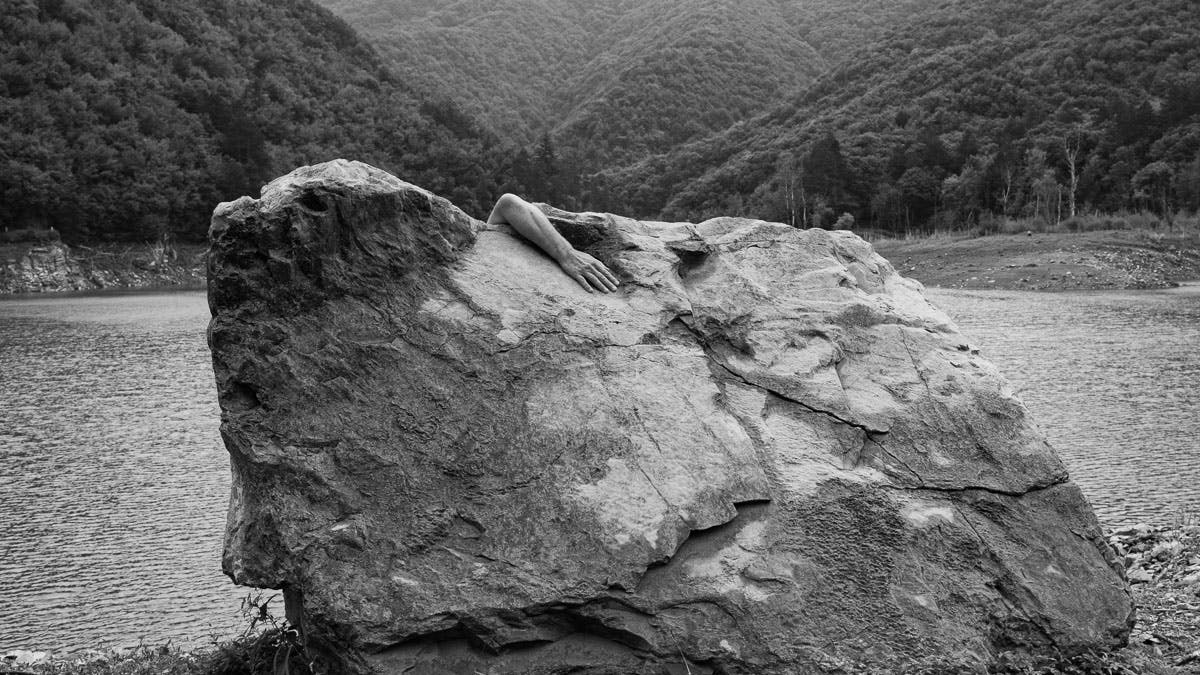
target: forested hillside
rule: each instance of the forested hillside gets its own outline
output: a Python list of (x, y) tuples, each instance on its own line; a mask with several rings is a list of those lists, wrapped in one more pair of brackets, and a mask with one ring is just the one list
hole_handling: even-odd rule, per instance
[(163, 0), (0, 0), (0, 227), (56, 227), (69, 240), (158, 238), (167, 233), (199, 239), (214, 203), (247, 193), (295, 166), (341, 156), (371, 162), (444, 195), (480, 216), (499, 192), (510, 190), (570, 208), (688, 219), (735, 212), (804, 225), (848, 224), (896, 231), (981, 225), (987, 230), (1010, 216), (1059, 221), (1078, 213), (1150, 209), (1164, 216), (1200, 207), (1200, 23), (1193, 0), (995, 0), (811, 0), (594, 0), (321, 0), (371, 36), (383, 58), (340, 19), (308, 0), (211, 0), (195, 6)]
[(262, 183), (299, 165), (341, 156), (371, 162), (435, 191), (481, 216), (501, 188), (515, 189), (503, 150), (453, 105), (425, 95), (392, 76), (375, 53), (344, 22), (308, 0), (211, 0), (196, 4), (162, 0), (3, 0), (0, 17), (0, 227), (56, 227), (67, 241), (142, 240), (172, 234), (191, 239), (203, 238), (214, 204), (245, 194), (257, 194)]
[(986, 230), (1008, 215), (1062, 221), (1077, 213), (1149, 209), (1168, 219), (1177, 211), (1200, 209), (1200, 20), (1194, 0), (1000, 0), (985, 3), (954, 0), (917, 14), (860, 50), (802, 94), (774, 110), (721, 133), (625, 168), (611, 168), (591, 184), (608, 192), (592, 205), (642, 214), (686, 219), (738, 212), (801, 225), (832, 225), (846, 212), (859, 225), (895, 231), (981, 224)]
[[(773, 101), (852, 53), (850, 48), (871, 40), (888, 26), (933, 0), (810, 0), (802, 3), (789, 0), (485, 0), (319, 0), (369, 38), (393, 67), (407, 79), (440, 89), (498, 132), (532, 144), (543, 134), (570, 123), (577, 109), (604, 105), (600, 100), (613, 92), (630, 96), (620, 88), (640, 85), (638, 71), (660, 64), (648, 95), (662, 97), (666, 91), (690, 96), (697, 81), (710, 97), (710, 109)], [(714, 81), (725, 86), (763, 88), (762, 96), (751, 102), (735, 90), (713, 88)], [(687, 81), (671, 82), (680, 72), (677, 59), (688, 60)], [(748, 69), (726, 79), (740, 64)], [(767, 84), (787, 84), (768, 93)], [(640, 107), (655, 110), (654, 100)]]
[(802, 3), (789, 0), (464, 0), (436, 3), (426, 0), (318, 0), (348, 20), (376, 45), (387, 61), (412, 82), (439, 89), (505, 139), (519, 143), (527, 153), (517, 161), (552, 178), (548, 185), (531, 180), (534, 196), (574, 208), (594, 202), (590, 180), (579, 180), (604, 168), (633, 162), (720, 130), (779, 103), (852, 53), (850, 46), (870, 42), (894, 22), (935, 0), (814, 0)]
[(529, 145), (552, 126), (552, 120), (563, 111), (558, 95), (610, 42), (609, 29), (625, 11), (641, 6), (640, 0), (602, 0), (598, 2), (578, 2), (574, 0), (452, 0), (444, 3), (427, 0), (318, 0), (367, 37), (399, 75), (415, 85), (442, 92), (496, 131)]
[(586, 170), (626, 163), (726, 128), (807, 85), (826, 68), (824, 59), (796, 35), (773, 0), (751, 0), (733, 4), (727, 0), (682, 0), (672, 3), (647, 3), (622, 15), (620, 23), (624, 26), (605, 49), (558, 94), (567, 106), (552, 122), (551, 136), (571, 165)]

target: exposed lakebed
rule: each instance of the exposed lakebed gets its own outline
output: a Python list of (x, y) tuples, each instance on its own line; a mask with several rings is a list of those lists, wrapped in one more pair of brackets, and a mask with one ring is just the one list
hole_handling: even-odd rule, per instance
[[(0, 301), (0, 466), (0, 650), (35, 649), (64, 653), (97, 647), (175, 642), (192, 645), (210, 635), (227, 636), (240, 627), (239, 602), (248, 590), (232, 586), (218, 570), (229, 483), (228, 461), (218, 435), (218, 412), (204, 332), (209, 314), (202, 291), (14, 298)], [(1064, 293), (929, 290), (932, 301), (947, 310), (966, 334), (1010, 379), (1108, 526), (1141, 520), (1169, 523), (1179, 511), (1198, 506), (1194, 485), (1200, 477), (1200, 416), (1196, 415), (1200, 379), (1200, 286), (1165, 291)]]

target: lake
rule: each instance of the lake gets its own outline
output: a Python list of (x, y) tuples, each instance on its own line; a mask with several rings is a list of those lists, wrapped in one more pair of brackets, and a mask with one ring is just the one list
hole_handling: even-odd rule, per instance
[[(126, 647), (168, 641), (188, 646), (234, 635), (245, 623), (238, 610), (248, 590), (233, 586), (220, 572), (220, 553), (230, 478), (228, 460), (218, 436), (218, 410), (205, 334), (208, 312), (203, 291), (15, 298), (0, 300), (0, 566), (0, 654), (13, 649), (50, 650), (61, 654), (97, 647)], [(953, 316), (970, 340), (1009, 377), (1107, 525), (1143, 520), (1167, 524), (1181, 512), (1198, 507), (1195, 485), (1200, 481), (1200, 417), (1197, 413), (1200, 367), (1200, 285), (1170, 291), (1045, 294), (1015, 292), (930, 290), (929, 296)]]
[(170, 639), (192, 645), (212, 634), (227, 638), (241, 626), (240, 601), (248, 590), (235, 587), (220, 571), (220, 550), (230, 483), (228, 459), (219, 438), (219, 412), (205, 332), (209, 315), (203, 291), (156, 294), (113, 294), (0, 300), (0, 508), (0, 652), (11, 649), (70, 651), (89, 648), (135, 646), (143, 636), (150, 645)]
[(1146, 521), (1166, 525), (1186, 513), (1196, 516), (1200, 502), (1200, 284), (1188, 284), (1179, 288), (1155, 291), (1103, 291), (1052, 293), (929, 289), (928, 298), (948, 312), (968, 338), (1008, 378), (1106, 525)]

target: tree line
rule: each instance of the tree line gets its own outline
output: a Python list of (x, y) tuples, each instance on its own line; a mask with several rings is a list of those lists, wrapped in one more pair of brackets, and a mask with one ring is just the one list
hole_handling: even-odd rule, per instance
[[(1150, 211), (1169, 224), (1176, 213), (1200, 211), (1200, 85), (1200, 77), (1194, 83), (1171, 90), (1157, 109), (1147, 103), (1114, 102), (1098, 114), (1075, 111), (1065, 113), (1053, 123), (1031, 131), (1026, 120), (1009, 119), (996, 134), (982, 139), (969, 130), (914, 129), (882, 156), (846, 158), (836, 134), (828, 133), (795, 151), (780, 154), (773, 174), (740, 203), (741, 196), (734, 194), (725, 208), (803, 227), (830, 227), (846, 213), (861, 226), (894, 232), (975, 228), (994, 229), (1001, 220), (1012, 218), (1057, 223), (1088, 213)], [(895, 115), (896, 127), (903, 128), (906, 115), (902, 110)]]

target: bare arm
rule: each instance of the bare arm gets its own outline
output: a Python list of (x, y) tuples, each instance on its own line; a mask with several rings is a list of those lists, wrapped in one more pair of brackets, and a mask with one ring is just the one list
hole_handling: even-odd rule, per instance
[(588, 292), (598, 290), (605, 293), (615, 291), (619, 283), (617, 277), (602, 263), (589, 254), (577, 250), (557, 232), (542, 212), (524, 200), (512, 194), (503, 194), (497, 202), (488, 218), (488, 224), (507, 224), (556, 260), (565, 273), (576, 281)]

